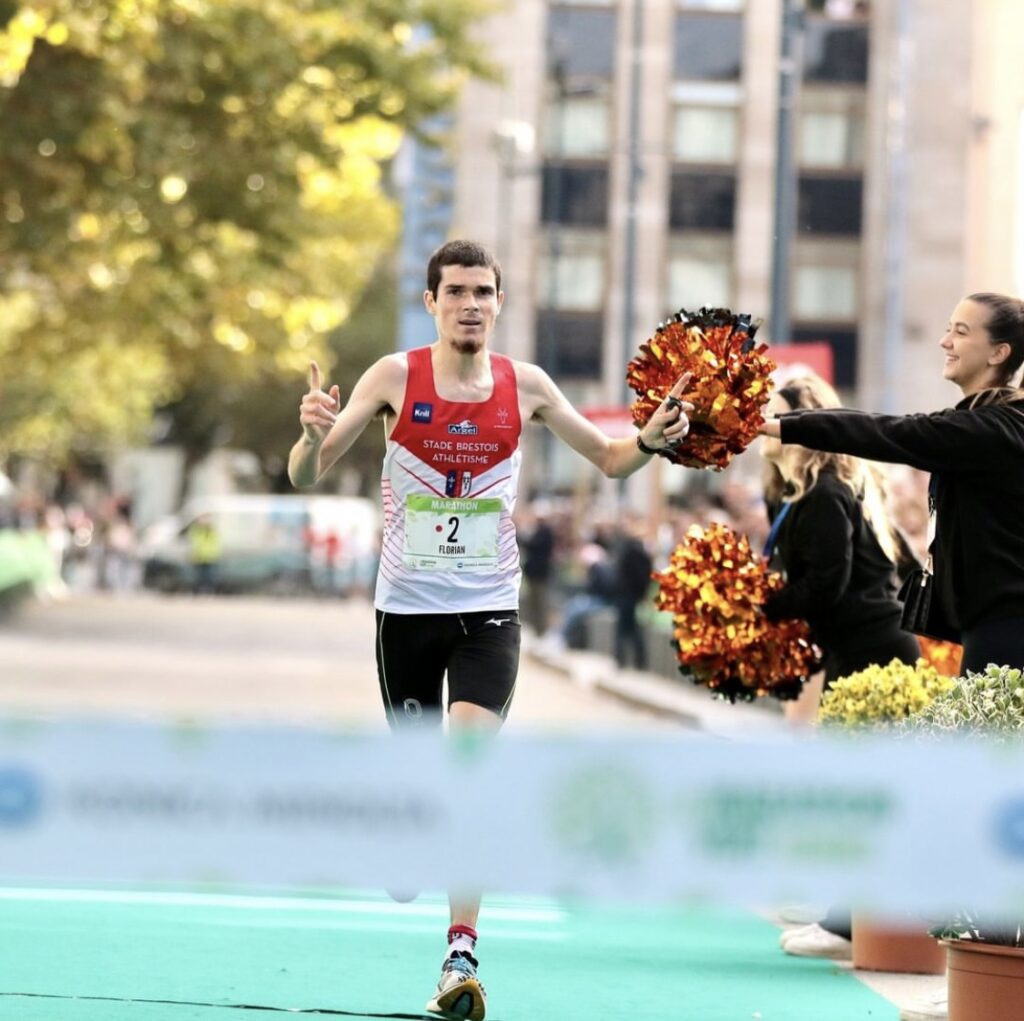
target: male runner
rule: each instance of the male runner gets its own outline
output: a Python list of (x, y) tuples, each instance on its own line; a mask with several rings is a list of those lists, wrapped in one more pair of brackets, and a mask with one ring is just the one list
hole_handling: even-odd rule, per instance
[[(523, 422), (538, 421), (610, 477), (626, 477), (648, 462), (657, 451), (685, 437), (689, 426), (681, 396), (688, 380), (681, 378), (635, 439), (611, 439), (577, 411), (541, 368), (487, 351), (503, 301), (500, 266), (486, 248), (470, 241), (452, 241), (439, 248), (429, 260), (424, 303), (436, 324), (437, 340), (431, 345), (382, 357), (362, 375), (342, 409), (337, 385), (324, 392), (317, 363), (311, 365), (310, 388), (299, 405), (303, 433), (289, 455), (289, 477), (296, 487), (312, 486), (342, 456), (375, 417), (383, 417), (387, 442), (382, 472), (384, 534), (375, 595), (378, 676), (390, 727), (441, 724), (442, 682), (447, 673), (449, 728), (499, 728), (509, 710), (518, 668), (520, 637), (518, 607), (521, 573), (513, 518), (521, 458), (519, 439)], [(445, 1017), (483, 1021), (486, 995), (475, 973), (479, 896), (452, 895), (448, 951), (429, 1011)]]

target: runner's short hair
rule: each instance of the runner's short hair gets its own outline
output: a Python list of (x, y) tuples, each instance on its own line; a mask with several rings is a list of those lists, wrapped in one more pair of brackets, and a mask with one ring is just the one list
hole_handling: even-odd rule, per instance
[(452, 240), (444, 244), (433, 253), (428, 263), (427, 272), (427, 288), (436, 300), (444, 266), (451, 265), (466, 267), (481, 267), (490, 268), (495, 273), (496, 291), (501, 292), (501, 268), (496, 258), (486, 247), (476, 242), (465, 240)]

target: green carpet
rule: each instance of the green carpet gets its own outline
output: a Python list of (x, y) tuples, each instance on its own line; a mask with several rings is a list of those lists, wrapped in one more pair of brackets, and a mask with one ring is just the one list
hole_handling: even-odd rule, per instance
[[(411, 905), (396, 905), (381, 895), (352, 893), (334, 898), (132, 895), (97, 891), (0, 891), (0, 1018), (34, 1021), (273, 1021), (287, 1017), (421, 1018), (443, 953), (447, 909), (438, 897), (424, 897)], [(692, 1019), (702, 1021), (896, 1021), (896, 1008), (829, 962), (785, 957), (778, 948), (776, 927), (748, 913), (708, 909), (614, 908), (517, 899), (490, 899), (481, 918), (480, 973), (489, 995), (488, 1021)]]

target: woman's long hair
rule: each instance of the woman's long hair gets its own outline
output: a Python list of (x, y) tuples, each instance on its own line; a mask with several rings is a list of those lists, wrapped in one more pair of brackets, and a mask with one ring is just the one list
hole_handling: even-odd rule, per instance
[[(861, 502), (864, 516), (884, 553), (895, 565), (898, 560), (899, 541), (886, 507), (885, 477), (879, 465), (851, 455), (817, 451), (799, 446), (789, 448), (786, 461), (789, 476), (784, 489), (776, 496), (782, 502), (791, 503), (800, 500), (816, 483), (822, 470), (831, 471)], [(793, 410), (838, 408), (842, 406), (834, 389), (818, 376), (806, 375), (791, 380), (777, 392)], [(780, 478), (771, 488), (779, 487)], [(766, 499), (774, 495), (766, 492)]]

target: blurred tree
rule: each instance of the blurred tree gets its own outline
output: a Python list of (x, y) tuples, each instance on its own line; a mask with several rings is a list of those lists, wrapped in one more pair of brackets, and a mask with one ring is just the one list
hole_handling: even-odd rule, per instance
[[(292, 491), (286, 472), (287, 453), (299, 434), (298, 407), (303, 392), (308, 385), (308, 375), (268, 373), (239, 395), (241, 399), (226, 408), (226, 414), (219, 419), (221, 428), (230, 428), (230, 434), (222, 437), (223, 441), (254, 452), (259, 459), (265, 480), (274, 491)], [(382, 354), (394, 349), (398, 314), (396, 277), (392, 260), (382, 259), (349, 318), (328, 337), (328, 363), (333, 365), (326, 378), (325, 385), (338, 384), (343, 395), (349, 393), (360, 375)], [(363, 495), (376, 494), (384, 445), (383, 427), (368, 429), (346, 455), (343, 467), (359, 476)], [(335, 485), (340, 476), (334, 471), (328, 484)]]
[[(173, 434), (197, 457), (228, 436), (268, 449), (256, 425), (268, 412), (270, 392), (285, 390), (290, 432), (308, 360), (328, 354), (327, 340), (345, 322), (397, 230), (397, 211), (384, 189), (382, 169), (405, 133), (450, 104), (465, 75), (489, 73), (468, 33), (486, 0), (91, 0), (0, 1), (0, 459), (13, 452), (60, 457), (144, 436), (155, 406), (166, 406)], [(363, 363), (346, 349), (333, 376), (345, 385), (348, 366)], [(369, 330), (360, 340), (389, 348), (392, 336)]]

